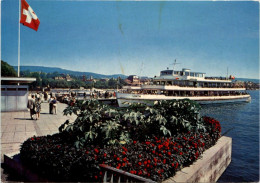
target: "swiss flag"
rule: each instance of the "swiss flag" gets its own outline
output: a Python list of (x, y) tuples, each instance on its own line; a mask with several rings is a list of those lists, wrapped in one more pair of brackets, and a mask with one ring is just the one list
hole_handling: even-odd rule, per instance
[(20, 23), (33, 29), (36, 31), (38, 30), (38, 25), (39, 27), (40, 22), (38, 18), (31, 7), (29, 5), (25, 0), (21, 0), (21, 16)]

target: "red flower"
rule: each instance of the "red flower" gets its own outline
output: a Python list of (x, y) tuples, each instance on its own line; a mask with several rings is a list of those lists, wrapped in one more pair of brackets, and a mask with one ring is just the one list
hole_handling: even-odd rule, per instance
[(170, 164), (172, 165), (173, 168), (175, 164), (174, 163)]
[(138, 141), (133, 141), (134, 144), (138, 143), (136, 142)]
[(120, 158), (118, 156), (117, 161), (120, 161)]
[(150, 164), (151, 161), (150, 160), (146, 161)]
[(182, 153), (184, 152), (180, 152), (180, 155), (184, 154)]
[(122, 147), (123, 150), (127, 152), (127, 149), (124, 147)]
[(103, 174), (101, 170), (100, 173), (101, 176)]
[(98, 180), (98, 176), (94, 176), (96, 180), (97, 178)]
[(140, 162), (137, 163), (141, 166), (143, 164)]
[(88, 154), (89, 152), (90, 151), (86, 151), (85, 154)]
[(104, 153), (104, 157), (108, 156), (106, 155), (108, 154)]
[(121, 153), (124, 155), (126, 155), (126, 152), (124, 151)]
[(139, 158), (143, 157), (141, 156), (143, 155), (138, 155)]
[(163, 163), (166, 164), (166, 159), (165, 160), (164, 158)]
[(178, 163), (177, 161), (175, 169), (179, 168), (178, 167)]
[(99, 150), (95, 148), (95, 150), (94, 148), (95, 153), (99, 153)]
[(33, 141), (36, 139), (32, 138), (30, 139)]
[(152, 153), (155, 154), (155, 150), (153, 150)]
[(123, 157), (123, 161), (125, 161), (126, 163), (127, 159), (126, 156), (124, 159)]
[(168, 155), (171, 156), (171, 152), (169, 150)]
[(147, 145), (148, 145), (152, 142), (147, 141), (146, 144)]

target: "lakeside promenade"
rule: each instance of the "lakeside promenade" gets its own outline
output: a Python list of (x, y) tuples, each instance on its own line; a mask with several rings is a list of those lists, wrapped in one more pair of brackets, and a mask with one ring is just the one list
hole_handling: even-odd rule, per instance
[(57, 111), (57, 115), (53, 114), (49, 114), (49, 104), (46, 102), (42, 102), (41, 108), (40, 119), (36, 120), (30, 120), (30, 111), (12, 112), (2, 112), (1, 115), (1, 182), (13, 181), (9, 180), (8, 176), (4, 171), (2, 167), (3, 163), (3, 155), (8, 153), (15, 152), (19, 151), (22, 143), (29, 138), (33, 136), (40, 136), (51, 135), (57, 133), (59, 126), (67, 120), (73, 121), (76, 119), (76, 115), (69, 116), (71, 115), (65, 116), (63, 115), (63, 111), (67, 106), (68, 104), (58, 103)]

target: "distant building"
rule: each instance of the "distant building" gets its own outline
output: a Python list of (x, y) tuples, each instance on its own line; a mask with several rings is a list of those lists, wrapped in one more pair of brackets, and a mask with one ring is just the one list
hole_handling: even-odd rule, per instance
[(138, 76), (136, 75), (130, 75), (130, 77), (129, 75), (127, 79), (125, 79), (125, 82), (129, 85), (136, 85), (140, 84), (140, 80)]
[(72, 81), (74, 79), (71, 78), (69, 74), (67, 74), (66, 77), (66, 81)]
[(105, 82), (108, 81), (110, 80), (108, 78), (103, 78), (99, 80)]
[(84, 83), (87, 79), (85, 75), (82, 76), (82, 80)]
[(60, 76), (58, 76), (53, 79), (55, 80), (64, 80), (64, 77)]
[(94, 79), (86, 79), (85, 82), (87, 84), (92, 83), (96, 83), (96, 80)]
[(65, 74), (61, 74), (61, 75), (54, 78), (56, 80), (61, 80), (72, 81), (73, 80), (68, 73), (66, 76)]

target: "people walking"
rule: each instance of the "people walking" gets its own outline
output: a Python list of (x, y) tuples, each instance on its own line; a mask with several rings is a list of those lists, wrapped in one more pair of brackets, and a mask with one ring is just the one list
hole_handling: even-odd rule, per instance
[(30, 99), (28, 99), (27, 107), (30, 111), (30, 116), (32, 120), (33, 118), (34, 113), (35, 115), (35, 101), (34, 97), (35, 99), (34, 94), (33, 96), (32, 94)]
[(48, 93), (46, 92), (44, 92), (44, 100), (47, 101), (48, 97)]
[(52, 99), (53, 109), (53, 113), (57, 114), (57, 101), (55, 96), (53, 100)]
[(53, 103), (52, 102), (53, 98), (51, 97), (49, 100), (49, 114), (53, 114)]
[(36, 99), (35, 104), (36, 120), (39, 119), (40, 115), (41, 107), (41, 98), (40, 97)]

